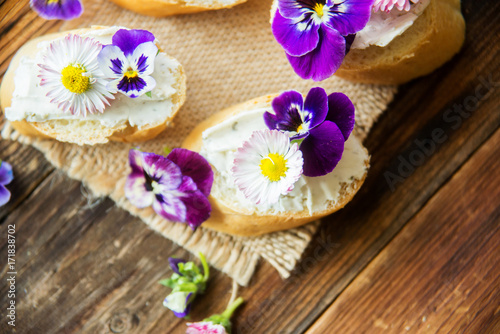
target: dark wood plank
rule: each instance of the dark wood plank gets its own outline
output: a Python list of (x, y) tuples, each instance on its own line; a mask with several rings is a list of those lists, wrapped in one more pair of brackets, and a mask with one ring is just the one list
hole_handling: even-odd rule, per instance
[[(178, 319), (160, 303), (170, 290), (157, 283), (161, 278), (169, 277), (172, 273), (167, 264), (167, 258), (172, 255), (193, 259), (187, 252), (146, 228), (144, 224), (116, 207), (112, 201), (107, 199), (93, 206), (89, 206), (86, 198), (82, 195), (79, 183), (69, 179), (59, 171), (49, 176), (37, 190), (6, 221), (0, 228), (1, 235), (7, 235), (7, 225), (15, 224), (16, 231), (17, 307), (17, 333), (88, 333), (117, 332), (142, 333), (151, 332), (182, 333), (185, 329), (184, 321)], [(229, 297), (231, 280), (213, 270), (213, 280), (221, 284), (211, 285), (206, 301), (217, 299), (222, 311)], [(193, 309), (193, 317), (202, 318), (207, 314), (202, 302)], [(7, 285), (0, 287), (0, 305), (7, 305)], [(0, 254), (7, 254), (7, 242), (5, 237), (0, 240)], [(10, 328), (4, 320), (0, 324), (0, 333), (8, 332)], [(0, 273), (0, 277), (6, 277), (8, 269), (4, 267)], [(3, 320), (6, 316), (6, 311), (3, 307), (0, 311)]]
[(500, 302), (500, 205), (500, 174), (490, 172), (500, 168), (500, 129), (453, 177), (405, 227), (396, 237), (349, 286), (306, 333), (416, 333), (420, 332), (437, 333), (485, 333), (487, 329), (497, 328), (497, 334), (500, 329), (500, 316), (498, 306)]

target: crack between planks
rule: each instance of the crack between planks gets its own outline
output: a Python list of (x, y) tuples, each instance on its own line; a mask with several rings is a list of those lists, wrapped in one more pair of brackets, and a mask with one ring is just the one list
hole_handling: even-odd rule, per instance
[(425, 199), (420, 206), (406, 221), (400, 228), (396, 230), (393, 236), (387, 240), (371, 259), (361, 266), (359, 271), (352, 277), (333, 299), (330, 303), (327, 304), (325, 308), (314, 317), (304, 329), (297, 328), (302, 333), (306, 333), (318, 320), (337, 300), (354, 281), (359, 276), (363, 273), (366, 269), (394, 239), (400, 235), (402, 231), (412, 219), (418, 215), (443, 187), (447, 185), (456, 173), (466, 165), (475, 155), (500, 129), (497, 128), (490, 133), (485, 139), (481, 141), (471, 153), (459, 164), (456, 167), (453, 171), (436, 189), (436, 190)]

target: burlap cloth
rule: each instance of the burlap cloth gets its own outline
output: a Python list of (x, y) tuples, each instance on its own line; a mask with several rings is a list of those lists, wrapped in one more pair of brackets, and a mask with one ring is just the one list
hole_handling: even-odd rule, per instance
[[(269, 22), (270, 0), (250, 0), (246, 3), (230, 9), (158, 19), (139, 15), (125, 10), (106, 0), (84, 0), (85, 12), (81, 18), (65, 23), (63, 30), (94, 25), (117, 25), (149, 30), (154, 33), (165, 51), (183, 64), (188, 78), (187, 101), (174, 120), (175, 125), (152, 141), (140, 144), (141, 150), (162, 153), (164, 146), (177, 147), (195, 125), (210, 115), (228, 106), (270, 93), (293, 89), (306, 93), (312, 86), (323, 86), (328, 93), (340, 91), (348, 95), (356, 105), (357, 119), (356, 133), (364, 138), (374, 122), (394, 96), (396, 87), (355, 84), (333, 77), (319, 84), (302, 80), (295, 75), (288, 63), (283, 51), (273, 38)], [(274, 266), (283, 277), (288, 277), (319, 227), (318, 221), (302, 227), (258, 237), (236, 237), (202, 228), (194, 232), (184, 224), (168, 222), (149, 209), (137, 210), (124, 198), (124, 182), (129, 171), (127, 158), (129, 149), (138, 145), (115, 143), (85, 147), (48, 140), (31, 139), (20, 136), (7, 123), (2, 132), (3, 137), (31, 144), (43, 153), (54, 166), (63, 170), (72, 178), (80, 180), (97, 196), (109, 196), (121, 207), (138, 217), (154, 230), (193, 253), (203, 252), (211, 264), (233, 278), (241, 285), (248, 284), (260, 258), (264, 259)]]

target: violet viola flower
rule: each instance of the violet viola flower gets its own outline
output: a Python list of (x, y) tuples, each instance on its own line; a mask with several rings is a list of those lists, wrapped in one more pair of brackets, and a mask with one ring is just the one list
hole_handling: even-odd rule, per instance
[(13, 179), (13, 175), (12, 166), (8, 163), (4, 161), (0, 160), (0, 207), (4, 205), (10, 200), (11, 196), (11, 194), (8, 189), (6, 189), (5, 185), (9, 184)]
[(150, 153), (146, 153), (135, 150), (131, 150), (129, 154), (129, 161), (132, 171), (126, 180), (125, 189), (125, 194), (132, 204), (139, 208), (152, 206), (156, 213), (169, 220), (186, 223), (194, 230), (211, 215), (211, 207), (208, 198), (213, 182), (213, 172), (208, 162), (200, 154), (184, 149), (176, 148), (166, 157)]
[(154, 61), (158, 52), (158, 48), (154, 43), (155, 38), (153, 34), (145, 30), (134, 30), (120, 29), (112, 36), (112, 45), (104, 46), (98, 57), (99, 66), (105, 75), (112, 80), (107, 86), (109, 90), (114, 92), (118, 91), (132, 98), (138, 97), (153, 90), (156, 86), (156, 82), (154, 78), (150, 76), (154, 70)]
[[(279, 44), (284, 48), (288, 59), (295, 72), (303, 79), (311, 79), (315, 81), (320, 81), (326, 79), (335, 73), (340, 66), (352, 41), (352, 35), (363, 29), (369, 20), (374, 0), (278, 0), (278, 9), (275, 14), (272, 24), (272, 31)], [(349, 41), (345, 40), (349, 36)]]
[(340, 92), (328, 95), (322, 87), (311, 88), (304, 102), (302, 94), (296, 91), (286, 91), (272, 101), (272, 107), (275, 114), (267, 112), (264, 115), (264, 120), (269, 129), (274, 129), (282, 131), (288, 134), (291, 140), (300, 142), (299, 148), (302, 152), (304, 161), (303, 172), (305, 176), (314, 177), (328, 174), (335, 168), (342, 156), (345, 142), (353, 131), (355, 120), (355, 110), (354, 106), (348, 97)]
[(203, 274), (194, 262), (187, 262), (181, 259), (173, 258), (169, 258), (169, 264), (174, 272), (171, 277), (172, 278), (161, 280), (159, 283), (172, 289), (172, 292), (163, 300), (163, 305), (173, 311), (176, 316), (180, 318), (186, 317), (189, 313), (193, 302), (197, 295), (204, 292), (206, 288), (206, 283), (209, 277), (209, 267), (203, 254), (199, 252), (199, 256), (203, 267)]
[(50, 20), (58, 19), (65, 20), (70, 20), (79, 17), (83, 12), (83, 8), (82, 4), (80, 0), (30, 0), (30, 5), (33, 10), (36, 11), (39, 16), (45, 19)]

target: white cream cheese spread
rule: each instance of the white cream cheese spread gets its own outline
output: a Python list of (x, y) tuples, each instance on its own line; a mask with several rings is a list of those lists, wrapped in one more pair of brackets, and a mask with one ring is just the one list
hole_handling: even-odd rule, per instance
[[(173, 111), (172, 97), (176, 92), (175, 86), (176, 80), (173, 74), (178, 71), (179, 62), (163, 53), (159, 53), (155, 59), (153, 77), (156, 82), (156, 86), (151, 93), (151, 97), (144, 95), (137, 98), (130, 98), (120, 93), (115, 94), (115, 100), (109, 100), (111, 106), (107, 106), (103, 113), (89, 114), (85, 118), (64, 112), (46, 96), (48, 88), (39, 85), (40, 80), (37, 76), (39, 72), (38, 63), (42, 63), (41, 55), (43, 50), (49, 45), (51, 41), (39, 43), (37, 56), (33, 58), (25, 56), (21, 58), (19, 66), (16, 71), (14, 79), (15, 89), (13, 95), (11, 107), (5, 109), (6, 118), (12, 121), (26, 120), (30, 122), (40, 122), (57, 119), (80, 119), (97, 120), (107, 127), (112, 127), (127, 122), (132, 126), (140, 127), (164, 121)], [(112, 36), (122, 27), (112, 27), (90, 31), (80, 36), (94, 38), (104, 45), (111, 44)]]
[(363, 30), (359, 31), (351, 47), (353, 49), (363, 49), (373, 45), (383, 47), (387, 46), (390, 42), (398, 36), (404, 33), (407, 29), (411, 27), (415, 21), (423, 12), (429, 4), (431, 0), (420, 0), (418, 3), (414, 4), (412, 2), (410, 11), (398, 10), (396, 6), (389, 12), (379, 11), (371, 14), (370, 20)]
[(279, 203), (271, 204), (256, 204), (248, 200), (235, 184), (230, 170), (233, 166), (234, 154), (244, 141), (248, 140), (254, 131), (267, 128), (264, 122), (263, 115), (266, 109), (256, 109), (242, 112), (204, 131), (202, 135), (202, 148), (200, 152), (217, 171), (218, 176), (213, 186), (211, 194), (219, 200), (248, 214), (259, 213), (302, 212), (305, 208), (311, 214), (327, 209), (329, 203), (339, 201), (342, 183), (351, 183), (355, 179), (362, 179), (367, 169), (365, 162), (369, 157), (359, 141), (352, 134), (347, 141), (341, 161), (331, 173), (320, 177), (310, 177), (302, 176), (295, 184), (293, 191), (286, 195), (280, 197)]

